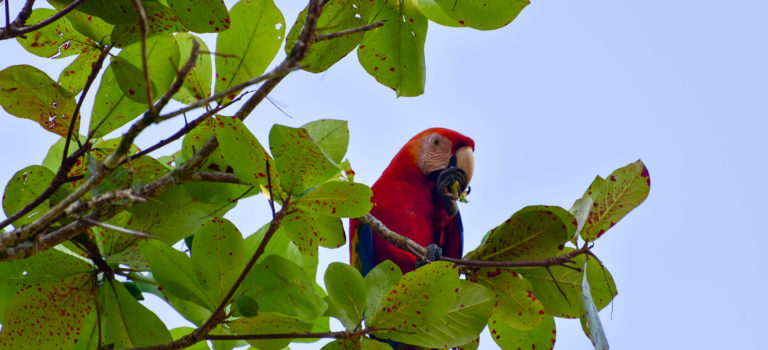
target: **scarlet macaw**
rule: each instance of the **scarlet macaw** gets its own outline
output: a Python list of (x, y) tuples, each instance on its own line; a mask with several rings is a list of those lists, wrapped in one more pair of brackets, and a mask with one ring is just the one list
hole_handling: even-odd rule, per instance
[[(471, 179), (474, 165), (474, 141), (458, 132), (443, 128), (430, 128), (416, 135), (400, 150), (372, 187), (374, 205), (370, 213), (391, 230), (405, 236), (426, 247), (442, 249), (442, 255), (461, 259), (463, 246), (463, 227), (456, 202), (459, 193), (463, 192)], [(364, 276), (376, 265), (386, 260), (390, 260), (397, 264), (404, 273), (416, 268), (416, 259), (411, 253), (401, 250), (371, 231), (370, 227), (354, 219), (350, 219), (350, 256), (352, 265), (359, 269)]]

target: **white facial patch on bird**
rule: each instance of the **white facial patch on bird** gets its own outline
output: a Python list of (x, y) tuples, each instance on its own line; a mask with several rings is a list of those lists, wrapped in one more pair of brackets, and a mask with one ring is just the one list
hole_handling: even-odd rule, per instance
[(449, 139), (439, 134), (435, 133), (427, 136), (422, 139), (422, 145), (418, 159), (418, 166), (424, 175), (427, 175), (435, 171), (445, 169), (449, 164), (451, 156), (452, 143)]

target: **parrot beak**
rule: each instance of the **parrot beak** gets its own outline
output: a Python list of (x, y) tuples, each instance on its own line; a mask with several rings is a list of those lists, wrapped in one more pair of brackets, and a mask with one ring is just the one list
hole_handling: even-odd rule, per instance
[(455, 155), (456, 157), (456, 166), (461, 169), (466, 173), (467, 179), (467, 186), (470, 182), (473, 174), (474, 166), (474, 154), (472, 148), (468, 146), (465, 146), (457, 151)]

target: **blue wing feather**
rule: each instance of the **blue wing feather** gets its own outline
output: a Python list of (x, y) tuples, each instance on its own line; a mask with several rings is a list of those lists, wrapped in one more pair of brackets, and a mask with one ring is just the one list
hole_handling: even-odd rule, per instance
[(372, 231), (370, 227), (360, 222), (356, 229), (353, 245), (354, 252), (353, 253), (353, 265), (359, 269), (364, 278), (370, 270), (374, 268), (374, 261), (373, 242)]

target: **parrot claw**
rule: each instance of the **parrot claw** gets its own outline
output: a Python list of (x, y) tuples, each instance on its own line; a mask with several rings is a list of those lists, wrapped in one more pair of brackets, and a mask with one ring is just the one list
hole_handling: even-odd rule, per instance
[(467, 189), (467, 176), (465, 171), (455, 166), (452, 166), (440, 172), (437, 178), (436, 185), (436, 189), (438, 194), (442, 200), (444, 208), (451, 217), (458, 213), (458, 206), (456, 201), (460, 199), (461, 194)]
[(419, 258), (416, 259), (415, 267), (418, 268), (427, 264), (427, 263), (440, 260), (442, 257), (442, 248), (435, 244), (431, 244), (426, 247), (427, 250), (426, 260)]

